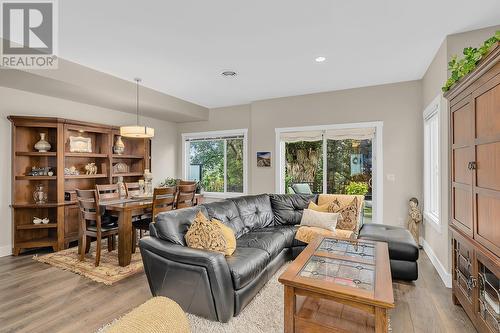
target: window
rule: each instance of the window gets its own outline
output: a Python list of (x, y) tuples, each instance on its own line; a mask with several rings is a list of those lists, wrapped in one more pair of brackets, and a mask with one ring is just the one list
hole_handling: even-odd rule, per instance
[(382, 198), (381, 179), (376, 180), (382, 175), (382, 159), (376, 159), (377, 156), (382, 156), (382, 122), (377, 122), (344, 124), (287, 128), (276, 128), (279, 172), (277, 170), (277, 190), (281, 193), (295, 193), (294, 184), (306, 184), (311, 192), (329, 194), (353, 194), (364, 195), (365, 201), (363, 212), (364, 222), (382, 223)]
[(440, 225), (439, 218), (439, 214), (440, 210), (439, 205), (440, 200), (439, 177), (439, 167), (440, 169), (439, 152), (440, 143), (439, 134), (439, 123), (440, 97), (439, 95), (426, 109), (424, 112), (424, 217), (438, 226)]
[(182, 134), (184, 144), (183, 157), (183, 179), (195, 180), (200, 182), (204, 192), (209, 196), (230, 196), (233, 194), (240, 195), (246, 192), (246, 166), (247, 130), (237, 130), (214, 132), (196, 133)]

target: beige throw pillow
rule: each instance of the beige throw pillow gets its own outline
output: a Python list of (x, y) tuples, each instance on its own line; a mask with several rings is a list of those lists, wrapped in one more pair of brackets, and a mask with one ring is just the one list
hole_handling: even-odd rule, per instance
[(313, 241), (317, 236), (331, 237), (347, 239), (352, 239), (354, 233), (350, 231), (340, 230), (339, 229), (332, 231), (320, 228), (314, 227), (304, 226), (298, 227), (298, 229), (294, 238), (305, 243), (309, 243)]
[(225, 253), (227, 248), (227, 244), (222, 231), (218, 224), (211, 222), (202, 212), (198, 212), (193, 222), (186, 233), (185, 238), (187, 245), (191, 248), (215, 251)]
[(320, 212), (310, 209), (304, 209), (300, 225), (305, 226), (316, 227), (331, 231), (335, 231), (335, 230), (340, 213), (332, 213)]

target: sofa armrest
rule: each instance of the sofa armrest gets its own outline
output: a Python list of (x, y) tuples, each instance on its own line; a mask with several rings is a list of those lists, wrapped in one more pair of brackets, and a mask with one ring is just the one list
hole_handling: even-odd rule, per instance
[[(216, 318), (209, 318), (225, 322), (233, 316), (234, 310), (234, 290), (231, 275), (224, 254), (217, 252), (194, 249), (173, 243), (153, 237), (146, 237), (141, 239), (139, 243), (147, 276), (153, 295), (160, 295), (170, 297), (179, 303), (186, 310), (191, 310), (196, 314), (206, 317), (213, 317), (214, 309), (209, 309), (215, 307)], [(184, 294), (173, 288), (178, 288), (180, 281), (183, 285)], [(201, 310), (198, 308), (205, 304)]]

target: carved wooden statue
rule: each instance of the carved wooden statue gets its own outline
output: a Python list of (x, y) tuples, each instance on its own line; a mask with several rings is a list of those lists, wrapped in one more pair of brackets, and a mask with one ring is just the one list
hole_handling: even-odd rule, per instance
[(416, 198), (411, 198), (409, 201), (409, 210), (407, 223), (408, 225), (408, 229), (412, 235), (416, 243), (420, 246), (419, 243), (419, 225), (422, 221), (422, 213), (421, 213), (419, 208), (418, 207), (418, 199)]
[(97, 165), (96, 167), (95, 163), (90, 163), (85, 166), (86, 174), (89, 175), (93, 175), (97, 174)]

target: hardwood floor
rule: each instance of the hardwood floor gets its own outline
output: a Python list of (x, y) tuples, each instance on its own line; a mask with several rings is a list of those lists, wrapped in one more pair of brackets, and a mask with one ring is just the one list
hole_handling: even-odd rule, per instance
[[(93, 332), (105, 324), (126, 313), (151, 297), (145, 274), (138, 274), (112, 286), (105, 286), (75, 274), (58, 269), (31, 259), (32, 255), (23, 255), (18, 257), (8, 257), (0, 258), (0, 332)], [(446, 289), (425, 253), (421, 252), (419, 263), (420, 277), (415, 283), (393, 283), (397, 307), (390, 313), (391, 323), (394, 333), (429, 332), (477, 332), (461, 307), (451, 304), (451, 289)]]

